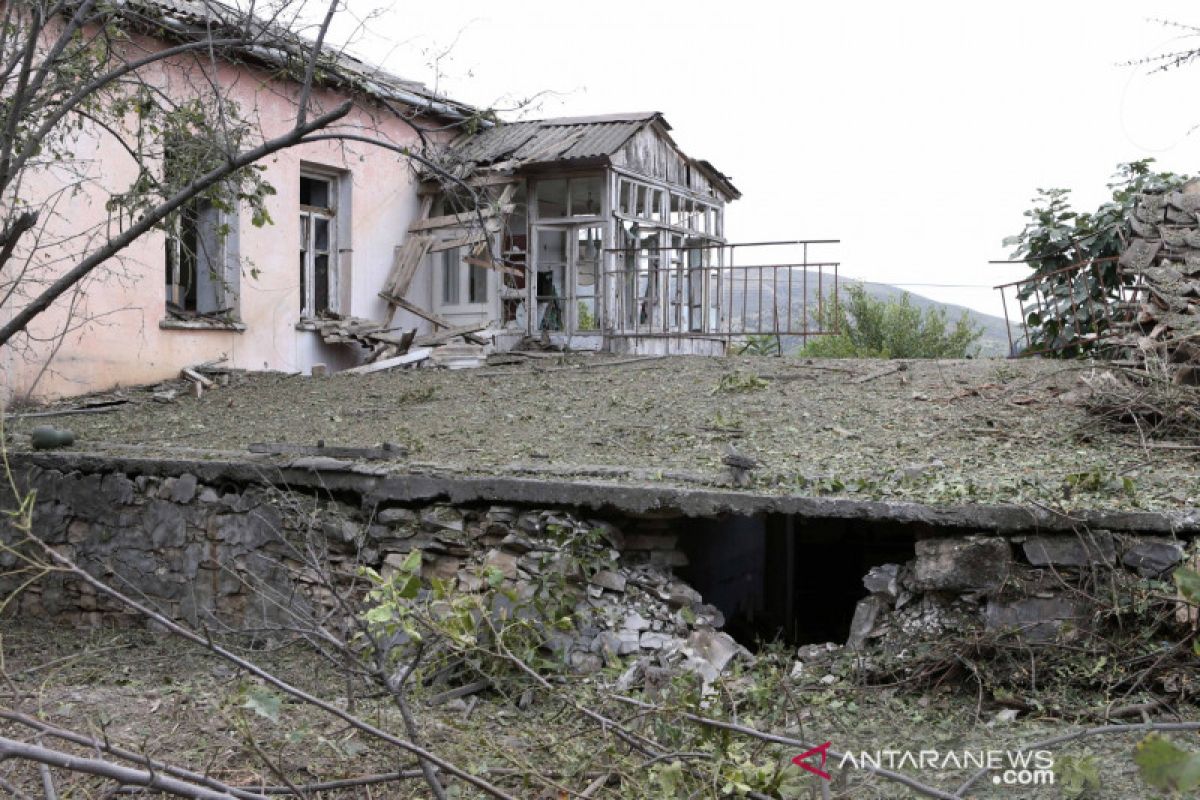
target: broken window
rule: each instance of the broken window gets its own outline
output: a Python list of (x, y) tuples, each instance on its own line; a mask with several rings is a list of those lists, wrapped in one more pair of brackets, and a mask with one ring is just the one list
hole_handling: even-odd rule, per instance
[(537, 182), (537, 214), (539, 219), (560, 219), (599, 216), (602, 212), (605, 180), (603, 175), (581, 177), (548, 179)]
[(559, 228), (539, 228), (535, 230), (537, 253), (537, 272), (535, 290), (536, 330), (559, 331), (564, 328), (564, 305), (568, 260), (568, 246), (567, 231)]
[(235, 250), (236, 241), (231, 241), (232, 225), (236, 224), (237, 213), (224, 213), (207, 200), (197, 199), (186, 204), (166, 221), (167, 232), (165, 254), (166, 307), (169, 314), (178, 317), (221, 317), (227, 322), (236, 318), (238, 299), (237, 287), (238, 262)]
[(314, 317), (330, 311), (336, 311), (337, 281), (334, 215), (335, 215), (336, 178), (302, 174), (300, 181), (300, 249), (299, 269), (301, 317)]
[(576, 263), (575, 272), (576, 294), (576, 329), (582, 331), (599, 330), (599, 324), (597, 298), (601, 258), (603, 247), (603, 231), (599, 226), (579, 227), (576, 232)]
[(603, 194), (603, 177), (598, 175), (593, 177), (575, 178), (570, 180), (569, 189), (571, 210), (569, 215), (573, 217), (586, 216), (597, 216), (601, 214)]
[[(433, 254), (437, 264), (441, 288), (440, 293), (442, 306), (459, 307), (466, 305), (482, 305), (487, 303), (490, 297), (490, 270), (480, 265), (479, 260), (470, 256), (471, 248), (463, 247), (452, 247)], [(486, 253), (478, 258), (486, 258)]]
[(537, 182), (537, 212), (539, 218), (561, 218), (567, 216), (567, 179), (552, 179)]
[(633, 196), (635, 185), (630, 181), (626, 179), (620, 179), (618, 186), (618, 213), (625, 216), (633, 216)]

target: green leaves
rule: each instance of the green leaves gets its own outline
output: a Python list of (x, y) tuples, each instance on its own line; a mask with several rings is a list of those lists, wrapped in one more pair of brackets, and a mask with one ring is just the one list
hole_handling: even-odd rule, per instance
[(1153, 788), (1178, 793), (1190, 792), (1200, 787), (1200, 755), (1180, 748), (1163, 736), (1151, 733), (1136, 746), (1134, 760), (1138, 767), (1143, 780)]
[(1093, 795), (1101, 789), (1101, 782), (1098, 761), (1094, 755), (1085, 755), (1080, 757), (1064, 756), (1056, 758), (1054, 767), (1056, 781), (1063, 796), (1069, 800), (1079, 800)]
[(1178, 567), (1173, 574), (1173, 579), (1180, 593), (1187, 602), (1200, 605), (1200, 573), (1185, 567)]
[(953, 325), (945, 311), (937, 308), (921, 309), (913, 305), (907, 292), (898, 300), (875, 299), (861, 284), (848, 284), (839, 298), (832, 295), (822, 306), (820, 324), (823, 329), (839, 331), (836, 335), (818, 337), (800, 352), (802, 356), (813, 357), (898, 358), (962, 358), (975, 354), (975, 344), (982, 335), (982, 329), (973, 328), (965, 312)]
[(259, 716), (277, 724), (282, 704), (282, 698), (264, 687), (255, 686), (248, 689), (245, 693), (245, 699), (241, 707), (249, 709)]
[(1065, 268), (1119, 256), (1123, 243), (1130, 235), (1128, 219), (1138, 195), (1165, 191), (1181, 184), (1188, 176), (1152, 171), (1153, 158), (1120, 164), (1108, 187), (1112, 197), (1091, 213), (1073, 211), (1067, 189), (1038, 189), (1032, 208), (1024, 213), (1027, 221), (1021, 233), (1004, 238), (1003, 246), (1012, 248), (1011, 258), (1026, 260), (1033, 271), (1032, 282), (1019, 286), (1017, 296), (1030, 330), (1031, 350), (1073, 358), (1096, 347), (1096, 338), (1088, 335), (1101, 332), (1107, 325), (1109, 304), (1118, 298), (1119, 284), (1114, 261), (1102, 261), (1078, 272)]

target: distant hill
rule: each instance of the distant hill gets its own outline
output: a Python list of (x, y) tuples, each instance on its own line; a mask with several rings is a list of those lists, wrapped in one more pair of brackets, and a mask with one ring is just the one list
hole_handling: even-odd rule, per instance
[[(909, 291), (910, 303), (923, 311), (928, 308), (937, 308), (945, 311), (949, 320), (954, 323), (965, 311), (971, 324), (983, 330), (983, 335), (978, 343), (980, 356), (1006, 356), (1009, 350), (1005, 320), (1001, 317), (982, 313), (962, 306), (940, 302)], [(774, 316), (771, 308), (773, 300), (769, 278), (760, 288), (752, 276), (748, 298), (744, 298), (738, 286), (734, 287), (732, 308), (740, 310), (743, 306), (746, 310), (747, 326), (756, 328), (758, 316), (757, 305), (760, 290), (762, 294), (762, 309), (766, 315)], [(907, 291), (887, 284), (861, 281), (842, 276), (839, 284), (843, 291), (848, 284), (861, 284), (872, 297), (886, 301), (899, 301)], [(791, 296), (792, 318), (797, 321), (801, 318), (805, 305), (802, 288), (794, 283)], [(807, 305), (810, 317), (816, 314), (818, 293), (814, 281), (810, 275)], [(800, 337), (784, 337), (784, 350), (791, 351), (801, 346)], [(780, 298), (778, 315), (781, 320), (786, 316), (785, 306)], [(827, 275), (825, 286), (832, 284), (832, 276)], [(770, 328), (770, 319), (765, 319), (762, 327)], [(787, 281), (780, 280), (781, 288)]]
[[(965, 310), (971, 324), (983, 329), (983, 335), (979, 342), (980, 354), (984, 356), (1006, 356), (1009, 350), (1005, 319), (998, 316), (986, 314), (958, 305), (940, 302), (909, 291), (910, 303), (923, 311), (927, 308), (939, 308), (945, 311), (949, 320), (955, 323)], [(853, 279), (842, 279), (842, 285), (848, 282), (861, 283), (873, 297), (885, 300), (894, 300), (899, 301), (906, 290), (886, 284), (857, 281)]]

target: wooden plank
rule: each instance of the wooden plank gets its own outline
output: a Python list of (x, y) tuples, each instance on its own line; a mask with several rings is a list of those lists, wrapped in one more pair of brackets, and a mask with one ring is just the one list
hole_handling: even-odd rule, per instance
[(306, 445), (287, 443), (252, 443), (246, 449), (252, 453), (278, 455), (326, 456), (335, 458), (390, 460), (408, 456), (408, 449), (403, 446), (387, 443), (380, 447), (353, 447), (325, 446), (321, 441), (317, 445)]
[(409, 236), (404, 243), (395, 248), (393, 266), (385, 282), (380, 294), (401, 297), (407, 292), (413, 278), (421, 262), (433, 244), (433, 236)]
[[(514, 183), (516, 179), (513, 175), (481, 175), (466, 179), (465, 183), (472, 188), (479, 188), (491, 186), (499, 186)], [(418, 191), (422, 196), (436, 195), (444, 190), (442, 184), (437, 182), (425, 182)]]
[(449, 329), (454, 327), (453, 324), (441, 317), (417, 306), (400, 297), (390, 296), (381, 293), (380, 296), (388, 302), (394, 305), (404, 309), (432, 323), (436, 326)]
[(378, 361), (349, 369), (343, 370), (341, 374), (368, 374), (422, 361), (429, 358), (432, 352), (431, 348), (421, 348), (396, 357)]
[(197, 384), (205, 388), (213, 388), (214, 382), (193, 369), (184, 367), (181, 371), (181, 377)]
[(499, 213), (495, 207), (484, 208), (474, 211), (436, 217), (431, 218), (417, 222), (410, 226), (409, 233), (415, 233), (440, 228), (470, 224), (474, 222), (478, 222), (481, 218), (485, 220), (495, 217), (497, 213), (505, 215), (512, 213), (515, 209), (515, 204), (500, 205)]
[(433, 245), (429, 249), (430, 253), (440, 252), (458, 247), (467, 247), (477, 244), (486, 242), (493, 231), (478, 231), (453, 239), (444, 240)]
[(438, 333), (428, 335), (417, 338), (415, 343), (421, 347), (435, 346), (441, 344), (459, 336), (467, 336), (489, 327), (487, 322), (470, 325), (457, 327)]

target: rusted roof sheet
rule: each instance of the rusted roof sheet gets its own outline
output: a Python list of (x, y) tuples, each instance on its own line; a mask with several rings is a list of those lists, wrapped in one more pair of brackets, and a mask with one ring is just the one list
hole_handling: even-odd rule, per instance
[(527, 163), (539, 163), (613, 156), (637, 132), (656, 119), (667, 125), (658, 112), (524, 121), (502, 124), (460, 141), (455, 147), (461, 160), (487, 164), (514, 159)]

